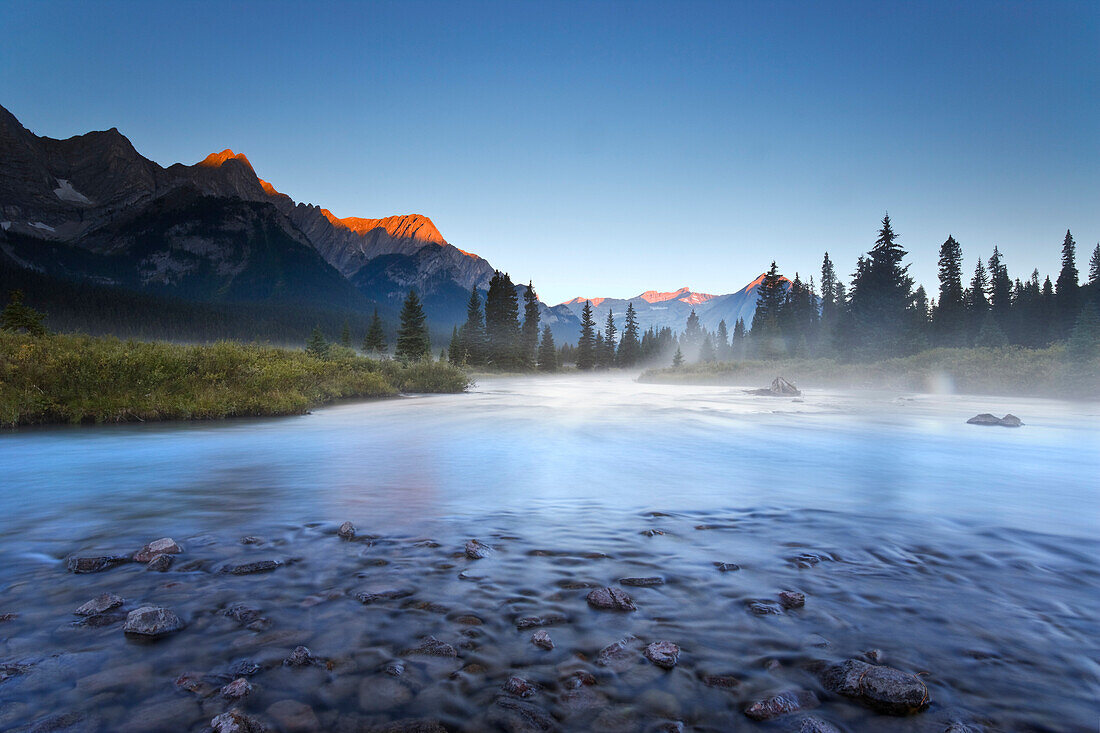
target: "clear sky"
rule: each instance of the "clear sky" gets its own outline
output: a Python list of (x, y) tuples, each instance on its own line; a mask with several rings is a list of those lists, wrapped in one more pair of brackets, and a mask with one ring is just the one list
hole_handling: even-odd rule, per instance
[(627, 297), (648, 289), (731, 293), (764, 270), (774, 257), (784, 273), (817, 273), (825, 249), (845, 274), (872, 244), (882, 212), (889, 210), (918, 280), (934, 293), (937, 249), (950, 232), (962, 243), (969, 271), (998, 244), (1013, 275), (1057, 273), (1061, 240), (1068, 227), (1078, 242), (1081, 271), (1100, 234), (1100, 2), (646, 3), (529, 2), (345, 3), (65, 2), (0, 1), (0, 102), (35, 133), (58, 137), (117, 126), (142, 153), (161, 164), (192, 163), (226, 147), (247, 154), (260, 175), (297, 200), (325, 205), (339, 216), (429, 215), (449, 242), (479, 254), (520, 280), (532, 279), (544, 300), (554, 303), (577, 295)]

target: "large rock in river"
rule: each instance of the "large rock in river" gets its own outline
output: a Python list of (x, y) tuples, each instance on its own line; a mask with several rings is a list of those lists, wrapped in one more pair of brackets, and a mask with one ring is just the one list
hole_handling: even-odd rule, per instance
[(918, 676), (884, 665), (873, 665), (852, 658), (837, 664), (826, 666), (820, 675), (825, 687), (834, 692), (857, 700), (877, 712), (894, 715), (907, 715), (923, 711), (930, 703), (930, 694), (924, 682)]
[(169, 555), (182, 553), (182, 548), (171, 538), (166, 537), (154, 541), (147, 544), (133, 556), (133, 561), (141, 563), (147, 563), (158, 555)]
[(620, 589), (608, 587), (593, 589), (587, 596), (587, 601), (590, 606), (597, 609), (629, 612), (638, 610), (630, 596)]
[(129, 612), (123, 630), (127, 635), (151, 639), (160, 638), (183, 629), (184, 624), (181, 619), (170, 609), (162, 607), (144, 606)]

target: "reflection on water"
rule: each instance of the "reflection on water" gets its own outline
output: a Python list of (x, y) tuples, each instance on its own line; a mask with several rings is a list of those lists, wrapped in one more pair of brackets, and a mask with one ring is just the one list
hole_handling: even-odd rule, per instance
[[(0, 662), (27, 667), (0, 685), (0, 729), (29, 725), (51, 713), (72, 710), (89, 730), (199, 729), (228, 704), (176, 690), (171, 680), (188, 671), (219, 679), (244, 659), (264, 666), (242, 707), (290, 730), (269, 708), (286, 699), (308, 704), (325, 730), (424, 715), (470, 731), (500, 724), (493, 703), (507, 677), (516, 673), (542, 685), (530, 700), (564, 729), (641, 729), (660, 720), (679, 720), (698, 731), (746, 727), (743, 706), (779, 689), (813, 689), (824, 701), (817, 714), (851, 730), (920, 730), (958, 717), (1007, 729), (1093, 729), (1100, 612), (1099, 545), (1100, 408), (1038, 400), (808, 393), (804, 400), (753, 398), (725, 388), (666, 387), (606, 379), (485, 380), (473, 394), (342, 405), (302, 417), (217, 423), (25, 430), (0, 436), (0, 612), (20, 615), (0, 627)], [(890, 665), (925, 674), (935, 704), (913, 719), (887, 719), (825, 692), (805, 667), (815, 660), (851, 657), (871, 648), (881, 649)], [(177, 637), (153, 646), (126, 643), (118, 626), (72, 627), (74, 607), (104, 591), (175, 608), (189, 624)], [(132, 565), (93, 576), (67, 575), (62, 560), (73, 553), (122, 551), (169, 534), (187, 550), (176, 570), (163, 575)], [(619, 674), (592, 665), (596, 650), (627, 634), (676, 641), (684, 651), (679, 667), (666, 674), (643, 662)], [(655, 588), (629, 588), (640, 609), (629, 616), (591, 611), (584, 602), (585, 586), (656, 574), (667, 582)], [(458, 646), (458, 660), (410, 662), (397, 690), (379, 670), (427, 633)], [(550, 629), (557, 648), (542, 653), (512, 624), (516, 615), (554, 613), (569, 620)], [(802, 611), (760, 618), (746, 612), (744, 602), (795, 587), (808, 597)], [(597, 675), (597, 703), (573, 710), (562, 679), (579, 666)], [(208, 572), (237, 558), (295, 560), (271, 575), (235, 577)], [(296, 675), (275, 665), (297, 644), (306, 644), (333, 666)], [(256, 604), (272, 623), (263, 631), (244, 630), (219, 613), (232, 602)], [(353, 599), (357, 590), (380, 585), (409, 586), (413, 595), (368, 607)], [(986, 411), (1018, 414), (1027, 425), (1018, 430), (965, 425), (967, 417)], [(465, 539), (476, 536), (498, 547), (493, 557), (471, 562), (459, 554)], [(377, 540), (341, 544), (331, 532), (345, 518)], [(706, 674), (732, 674), (742, 681), (736, 690), (714, 690), (698, 683)], [(827, 559), (806, 569), (790, 560), (804, 551)], [(736, 562), (743, 570), (719, 574), (714, 562)], [(261, 535), (266, 544), (242, 546), (241, 535)]]

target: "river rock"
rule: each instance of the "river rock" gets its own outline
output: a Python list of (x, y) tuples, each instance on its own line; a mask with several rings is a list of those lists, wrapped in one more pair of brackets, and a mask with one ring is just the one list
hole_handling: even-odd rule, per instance
[(596, 661), (597, 665), (609, 667), (617, 672), (621, 672), (634, 665), (638, 658), (641, 646), (641, 642), (636, 636), (630, 635), (605, 647), (598, 652)]
[(649, 537), (662, 536), (666, 534), (664, 530), (656, 528), (652, 529), (648, 529), (641, 532), (642, 535)]
[(809, 716), (799, 721), (798, 733), (842, 733), (835, 725), (814, 716)]
[(805, 597), (802, 593), (794, 591), (785, 591), (780, 592), (778, 595), (780, 602), (784, 609), (790, 609), (805, 607)]
[(222, 568), (221, 572), (236, 575), (245, 575), (271, 572), (282, 566), (284, 562), (277, 560), (262, 560), (238, 565), (230, 565)]
[(107, 612), (116, 608), (121, 607), (124, 603), (124, 599), (116, 595), (109, 593), (104, 593), (88, 601), (83, 604), (74, 611), (75, 615), (86, 616), (91, 616)]
[(554, 642), (547, 631), (540, 629), (533, 634), (530, 641), (536, 646), (546, 650), (550, 650), (554, 649)]
[(953, 721), (944, 729), (944, 733), (980, 733), (979, 729), (960, 721)]
[(895, 715), (907, 715), (923, 711), (930, 702), (929, 692), (924, 682), (917, 676), (888, 666), (870, 664), (854, 659), (850, 659), (825, 667), (820, 677), (826, 688), (841, 695), (855, 699), (877, 712)]
[(752, 613), (759, 616), (772, 615), (779, 615), (783, 613), (783, 607), (778, 603), (768, 600), (757, 600), (746, 601), (746, 608)]
[(174, 556), (170, 554), (159, 554), (154, 556), (146, 565), (146, 569), (150, 571), (162, 572), (166, 572), (172, 567), (174, 560)]
[(592, 590), (587, 596), (588, 605), (596, 609), (632, 612), (638, 610), (630, 596), (617, 588), (605, 587)]
[(367, 729), (367, 733), (447, 733), (447, 729), (438, 721), (433, 719), (403, 719), (373, 726)]
[(133, 561), (141, 563), (147, 563), (157, 555), (168, 554), (178, 554), (183, 552), (182, 548), (171, 538), (165, 537), (146, 544), (143, 548), (133, 555)]
[(487, 544), (483, 543), (476, 539), (471, 539), (465, 543), (464, 551), (466, 556), (471, 559), (481, 559), (486, 557), (493, 553), (493, 548)]
[(737, 688), (741, 683), (739, 679), (732, 675), (705, 675), (702, 679), (703, 684), (709, 687), (727, 690), (732, 690)]
[(820, 703), (812, 691), (804, 690), (788, 690), (755, 702), (745, 709), (744, 714), (752, 720), (761, 721), (770, 720), (787, 714), (817, 707)]
[(127, 616), (123, 631), (128, 635), (153, 639), (162, 637), (180, 630), (184, 627), (182, 620), (170, 609), (164, 607), (144, 606), (130, 612)]
[(7, 623), (16, 620), (20, 614), (16, 613), (4, 613), (0, 615), (0, 623)]
[(67, 561), (67, 569), (71, 572), (77, 574), (82, 574), (102, 572), (132, 561), (130, 557), (118, 555), (108, 555), (106, 556), (80, 557), (70, 557)]
[(968, 424), (992, 426), (1019, 427), (1024, 423), (1016, 416), (1008, 413), (1004, 417), (1000, 418), (988, 413), (983, 413), (970, 418), (967, 422)]
[(236, 710), (231, 710), (214, 717), (209, 724), (215, 733), (268, 733), (269, 729), (261, 722)]
[(664, 584), (665, 580), (661, 577), (656, 576), (652, 577), (632, 577), (622, 578), (618, 581), (623, 585), (637, 587), (650, 587)]
[(245, 677), (240, 677), (227, 684), (220, 689), (220, 693), (223, 698), (230, 700), (240, 699), (250, 694), (254, 690), (252, 685)]
[(550, 731), (557, 727), (556, 721), (543, 709), (525, 701), (503, 696), (497, 699), (489, 714), (490, 722), (499, 728), (514, 733), (531, 733), (541, 731)]
[(368, 605), (376, 602), (388, 600), (395, 600), (407, 597), (413, 595), (414, 591), (410, 589), (400, 588), (392, 588), (378, 590), (362, 591), (356, 594), (356, 599), (360, 602)]
[(239, 543), (246, 545), (260, 545), (265, 544), (265, 540), (262, 537), (249, 535), (240, 538)]
[(519, 697), (524, 698), (533, 696), (537, 690), (536, 686), (521, 677), (514, 676), (509, 678), (502, 688), (506, 693)]
[(720, 562), (715, 562), (714, 564), (717, 569), (721, 572), (732, 572), (741, 570), (740, 566), (734, 563)]
[(456, 657), (457, 653), (454, 647), (432, 636), (427, 636), (416, 646), (405, 651), (404, 654), (409, 655), (422, 655), (440, 657)]
[(256, 631), (263, 630), (270, 626), (270, 621), (262, 616), (260, 610), (250, 605), (243, 603), (236, 603), (231, 605), (223, 611), (224, 615), (240, 624), (240, 625)]
[(356, 528), (350, 521), (346, 521), (341, 524), (337, 531), (338, 537), (345, 540), (351, 540), (355, 538), (356, 534)]
[(538, 616), (525, 616), (517, 617), (514, 623), (519, 630), (544, 626), (549, 626), (559, 624), (566, 623), (567, 619), (564, 615), (555, 613), (551, 613)]
[(304, 646), (297, 646), (290, 655), (283, 662), (284, 666), (297, 667), (311, 666), (316, 662), (310, 650)]
[(297, 700), (285, 699), (276, 702), (267, 708), (266, 714), (277, 724), (280, 731), (284, 733), (311, 733), (321, 730), (321, 724), (313, 710), (310, 706)]
[(649, 661), (658, 666), (665, 669), (672, 669), (677, 664), (680, 652), (679, 646), (669, 641), (658, 641), (650, 644), (645, 648), (644, 654)]

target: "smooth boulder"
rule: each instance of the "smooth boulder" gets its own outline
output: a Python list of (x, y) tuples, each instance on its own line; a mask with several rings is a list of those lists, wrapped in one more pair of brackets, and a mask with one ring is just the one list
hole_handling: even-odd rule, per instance
[(804, 690), (788, 690), (752, 703), (744, 712), (746, 716), (753, 720), (760, 721), (770, 720), (787, 714), (817, 707), (820, 703), (812, 691)]
[(593, 589), (587, 596), (588, 605), (595, 609), (628, 612), (636, 611), (637, 607), (630, 596), (620, 589), (608, 587)]
[(180, 630), (184, 627), (182, 620), (170, 609), (164, 607), (144, 606), (130, 612), (127, 616), (123, 629), (124, 633), (130, 636), (152, 639), (163, 637)]
[(114, 594), (108, 593), (104, 593), (88, 601), (83, 604), (74, 611), (75, 615), (86, 616), (94, 616), (114, 609), (120, 607), (124, 604), (124, 599)]
[(146, 544), (143, 548), (133, 555), (133, 561), (141, 563), (147, 563), (158, 555), (168, 554), (169, 555), (182, 553), (182, 548), (171, 538), (165, 537)]
[(645, 649), (644, 654), (649, 661), (658, 666), (665, 669), (672, 669), (677, 664), (680, 653), (680, 649), (678, 645), (669, 641), (660, 641), (649, 644)]
[(126, 556), (112, 555), (107, 556), (81, 557), (70, 557), (67, 561), (67, 569), (74, 574), (84, 574), (102, 572), (132, 561), (130, 557)]
[(924, 682), (918, 676), (884, 665), (873, 665), (851, 658), (840, 663), (825, 667), (821, 675), (824, 686), (832, 692), (851, 698), (880, 713), (902, 716), (917, 713), (927, 708), (930, 701), (930, 694)]
[(991, 426), (1018, 427), (1023, 425), (1022, 421), (1016, 416), (1009, 413), (1000, 418), (988, 413), (982, 413), (971, 418), (966, 422), (969, 424)]

